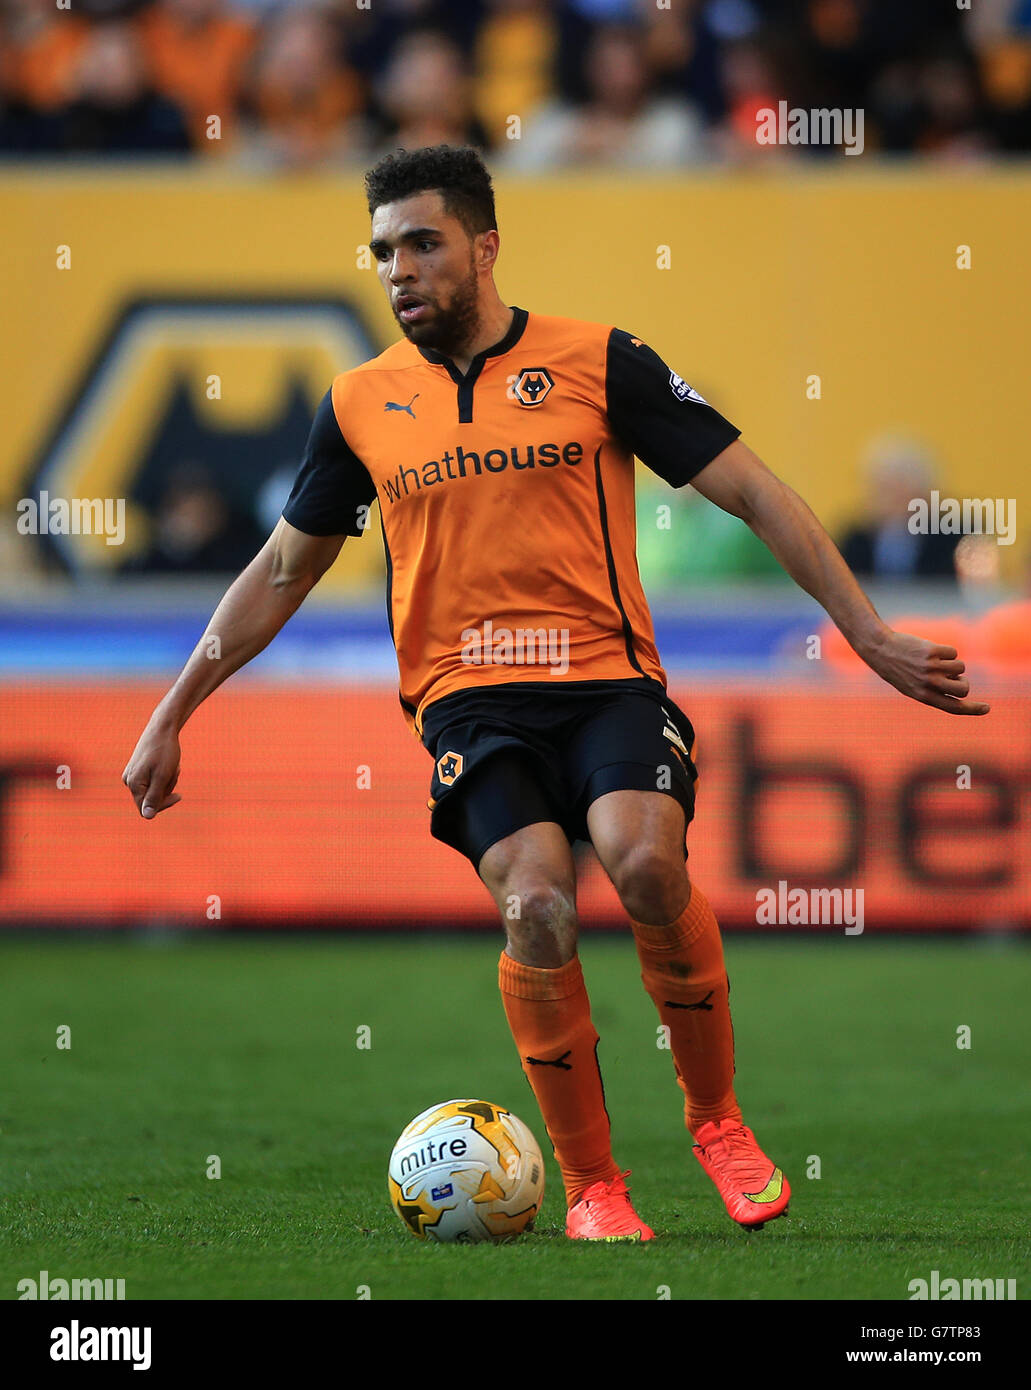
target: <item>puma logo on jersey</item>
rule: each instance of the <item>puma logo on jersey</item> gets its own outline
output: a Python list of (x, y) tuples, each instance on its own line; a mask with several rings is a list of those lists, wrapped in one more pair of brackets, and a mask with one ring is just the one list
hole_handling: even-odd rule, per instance
[(403, 405), (390, 401), (386, 402), (384, 408), (386, 412), (401, 412), (408, 413), (414, 420), (416, 417), (411, 404), (417, 399), (420, 393), (415, 393), (407, 404)]

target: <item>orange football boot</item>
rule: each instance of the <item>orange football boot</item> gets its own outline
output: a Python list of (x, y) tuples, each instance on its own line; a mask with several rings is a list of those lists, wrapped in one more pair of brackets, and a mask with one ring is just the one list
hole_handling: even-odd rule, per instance
[(590, 1186), (567, 1214), (566, 1235), (571, 1238), (587, 1240), (637, 1242), (653, 1239), (655, 1234), (636, 1214), (629, 1200), (629, 1192), (624, 1179), (631, 1175), (628, 1170), (607, 1181), (600, 1181)]
[(714, 1182), (732, 1219), (749, 1229), (759, 1229), (767, 1222), (785, 1213), (790, 1199), (790, 1187), (781, 1170), (760, 1149), (751, 1130), (734, 1118), (704, 1123), (696, 1133), (693, 1151), (704, 1170)]

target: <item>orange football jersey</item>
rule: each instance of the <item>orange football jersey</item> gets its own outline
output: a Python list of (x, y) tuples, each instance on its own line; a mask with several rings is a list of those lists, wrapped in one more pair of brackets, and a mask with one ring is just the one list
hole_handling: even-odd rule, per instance
[(740, 433), (639, 339), (611, 326), (533, 314), (517, 307), (504, 339), (474, 358), (464, 376), (447, 357), (404, 339), (359, 367), (338, 375), (321, 403), (284, 517), (298, 529), (312, 535), (359, 535), (367, 528), (371, 501), (378, 497), (387, 562), (387, 610), (399, 667), (401, 703), (412, 730), (420, 735), (426, 705), (462, 688), (515, 681), (624, 679), (647, 675), (666, 685), (635, 557), (634, 456), (675, 486), (686, 484)]

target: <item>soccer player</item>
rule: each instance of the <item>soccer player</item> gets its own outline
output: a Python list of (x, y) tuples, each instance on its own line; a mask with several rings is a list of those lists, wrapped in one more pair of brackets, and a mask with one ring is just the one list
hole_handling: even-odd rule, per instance
[[(346, 537), (361, 535), (378, 497), (387, 564), (389, 625), (398, 658), (402, 715), (432, 757), (430, 833), (467, 857), (496, 902), (508, 938), (498, 969), (507, 1020), (562, 1171), (570, 1238), (641, 1241), (654, 1234), (631, 1206), (626, 1177), (613, 1157), (594, 1026), (577, 951), (573, 842), (590, 840), (630, 919), (645, 985), (668, 1032), (694, 1152), (735, 1222), (755, 1228), (787, 1210), (790, 1184), (744, 1123), (734, 1090), (734, 1046), (721, 935), (704, 893), (686, 872), (686, 830), (694, 812), (694, 735), (689, 718), (669, 696), (635, 559), (634, 455), (676, 488), (690, 483), (718, 506), (745, 520), (796, 582), (817, 599), (866, 663), (904, 695), (953, 714), (980, 715), (955, 650), (892, 630), (879, 618), (814, 514), (739, 438), (739, 432), (640, 339), (617, 327), (536, 314), (504, 303), (493, 280), (499, 245), (491, 178), (475, 150), (442, 146), (388, 155), (366, 174), (372, 253), (402, 337), (376, 358), (336, 377), (317, 411), (292, 493), (269, 541), (225, 594), (196, 650), (147, 725), (122, 777), (147, 820), (178, 802), (179, 732), (191, 713), (219, 684), (267, 645), (333, 562)], [(207, 659), (211, 636), (220, 638), (221, 660)], [(575, 274), (575, 237), (563, 249)]]

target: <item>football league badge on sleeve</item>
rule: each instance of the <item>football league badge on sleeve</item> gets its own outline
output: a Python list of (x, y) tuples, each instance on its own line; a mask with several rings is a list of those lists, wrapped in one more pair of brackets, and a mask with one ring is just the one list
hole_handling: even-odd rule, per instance
[(690, 400), (698, 403), (709, 404), (700, 394), (678, 375), (671, 371), (670, 376), (670, 386), (675, 396), (682, 401)]

